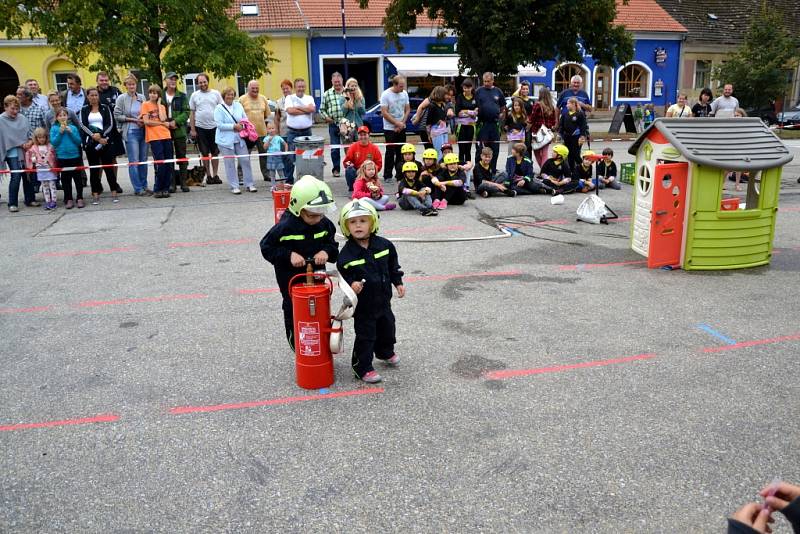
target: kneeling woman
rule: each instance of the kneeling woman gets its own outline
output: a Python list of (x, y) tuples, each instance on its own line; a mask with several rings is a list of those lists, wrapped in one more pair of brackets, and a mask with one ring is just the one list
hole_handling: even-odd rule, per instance
[[(157, 85), (149, 85), (148, 94), (148, 101), (141, 104), (141, 117), (145, 127), (145, 140), (150, 146), (155, 161), (173, 159), (173, 146), (170, 132), (167, 126), (169, 122), (165, 106), (161, 102), (162, 89)], [(153, 190), (155, 198), (166, 198), (170, 196), (169, 189), (171, 182), (171, 177), (174, 167), (174, 163), (155, 164), (156, 169), (155, 173), (156, 177)]]

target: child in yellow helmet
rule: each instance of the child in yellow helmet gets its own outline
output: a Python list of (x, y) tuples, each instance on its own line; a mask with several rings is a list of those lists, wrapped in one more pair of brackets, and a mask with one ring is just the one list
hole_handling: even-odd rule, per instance
[(463, 187), (466, 180), (466, 176), (463, 170), (459, 169), (459, 160), (457, 155), (453, 153), (448, 153), (443, 160), (444, 165), (439, 171), (431, 180), (433, 187), (433, 201), (432, 205), (434, 209), (445, 209), (450, 205), (463, 205), (467, 199), (467, 195)]
[(406, 210), (416, 209), (422, 216), (434, 216), (438, 215), (437, 210), (433, 209), (431, 196), (432, 188), (421, 180), (418, 164), (410, 160), (404, 164), (398, 176), (398, 203), (401, 209)]

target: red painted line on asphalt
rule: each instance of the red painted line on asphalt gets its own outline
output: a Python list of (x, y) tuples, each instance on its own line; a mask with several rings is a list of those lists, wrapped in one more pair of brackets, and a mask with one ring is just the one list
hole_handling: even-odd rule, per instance
[(558, 267), (560, 271), (569, 271), (586, 270), (598, 268), (616, 267), (619, 266), (636, 265), (647, 264), (646, 260), (642, 260), (638, 261), (613, 262), (607, 263), (581, 264), (565, 265), (561, 265)]
[(501, 380), (510, 378), (535, 375), (586, 368), (613, 365), (655, 358), (656, 354), (650, 353), (627, 357), (593, 361), (539, 368), (530, 369), (502, 370), (488, 372), (484, 374), (484, 378), (491, 380)]
[(191, 413), (211, 412), (269, 406), (290, 404), (302, 402), (336, 398), (382, 393), (384, 392), (384, 388), (367, 388), (361, 389), (314, 395), (308, 395), (289, 397), (285, 397), (267, 400), (246, 402), (229, 404), (223, 404), (203, 406), (192, 406), (174, 407), (169, 410), (169, 414), (176, 415)]
[(280, 292), (280, 288), (274, 287), (276, 288), (263, 288), (245, 289), (241, 289), (237, 290), (238, 293), (243, 295), (258, 294), (269, 293), (273, 293)]
[(49, 311), (52, 307), (48, 305), (47, 306), (43, 306), (23, 308), (0, 308), (0, 314), (28, 313), (47, 311)]
[(259, 241), (254, 238), (243, 238), (241, 239), (219, 240), (200, 242), (177, 242), (168, 244), (168, 248), (181, 248), (200, 247), (226, 245), (236, 245), (253, 243)]
[(800, 211), (800, 207), (780, 207), (779, 210), (779, 212), (798, 212)]
[(741, 342), (733, 344), (715, 347), (708, 347), (703, 349), (703, 353), (716, 353), (725, 351), (738, 349), (769, 344), (781, 343), (782, 342), (800, 340), (800, 334), (795, 334), (793, 335), (781, 336), (779, 337)]
[(517, 276), (523, 274), (522, 271), (516, 270), (510, 271), (488, 272), (481, 272), (457, 274), (443, 275), (417, 276), (412, 276), (404, 278), (404, 282), (433, 281), (443, 281), (453, 279), (479, 277), (490, 277), (513, 276)]
[(168, 301), (181, 300), (186, 300), (208, 298), (208, 294), (201, 294), (187, 294), (169, 295), (149, 297), (131, 298), (119, 299), (103, 301), (86, 301), (75, 304), (74, 307), (99, 307), (113, 305), (119, 305), (139, 303), (144, 303)]
[(47, 428), (74, 425), (78, 425), (98, 423), (107, 423), (119, 421), (120, 417), (114, 414), (104, 414), (97, 416), (64, 420), (32, 423), (23, 423), (10, 425), (0, 426), (0, 431), (14, 431), (41, 428)]
[(65, 251), (55, 252), (47, 252), (38, 254), (37, 257), (66, 257), (86, 255), (94, 255), (109, 254), (125, 252), (131, 252), (137, 250), (136, 247), (121, 247), (117, 248), (104, 249), (92, 250)]
[(384, 235), (423, 234), (426, 234), (453, 231), (458, 231), (465, 230), (465, 226), (446, 226), (442, 227), (418, 228), (402, 228), (380, 232)]

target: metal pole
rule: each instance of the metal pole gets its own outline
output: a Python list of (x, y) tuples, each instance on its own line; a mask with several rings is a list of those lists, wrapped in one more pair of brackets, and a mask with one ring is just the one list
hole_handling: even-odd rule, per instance
[(349, 78), (348, 67), (348, 59), (346, 31), (345, 11), (345, 7), (344, 0), (341, 0), (341, 7), (342, 29), (343, 44), (344, 58), (344, 78), (345, 82)]

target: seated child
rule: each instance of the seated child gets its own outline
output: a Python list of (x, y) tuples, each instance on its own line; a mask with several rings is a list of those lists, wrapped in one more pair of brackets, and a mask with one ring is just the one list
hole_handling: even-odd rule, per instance
[(438, 162), (438, 154), (435, 149), (427, 149), (423, 152), (422, 159), (422, 164), (420, 174), (420, 179), (427, 185), (433, 189), (432, 179), (437, 176), (440, 171), (441, 167)]
[(406, 210), (416, 209), (424, 216), (434, 216), (438, 215), (437, 210), (433, 209), (431, 196), (432, 188), (425, 184), (420, 177), (420, 172), (417, 162), (409, 161), (402, 166), (402, 173), (398, 175), (398, 203), (401, 209)]
[(463, 205), (467, 199), (467, 194), (463, 187), (466, 177), (464, 171), (459, 168), (459, 160), (457, 155), (453, 153), (449, 153), (443, 159), (444, 167), (439, 169), (439, 173), (430, 180), (433, 186), (433, 209), (445, 209), (450, 205)]
[(506, 164), (506, 174), (509, 185), (518, 195), (524, 195), (542, 193), (552, 194), (552, 188), (537, 179), (533, 177), (534, 172), (531, 160), (525, 157), (526, 151), (526, 147), (524, 143), (516, 143), (512, 145), (511, 154), (507, 159)]
[(473, 176), (478, 194), (484, 198), (501, 194), (512, 197), (516, 196), (516, 191), (510, 187), (510, 182), (507, 186), (507, 175), (503, 172), (493, 176), (491, 168), (491, 161), (493, 154), (492, 149), (488, 147), (484, 147), (481, 151), (477, 165), (475, 165)]
[(370, 160), (366, 160), (362, 164), (358, 171), (358, 177), (354, 184), (353, 199), (363, 199), (368, 202), (379, 211), (388, 210), (393, 210), (396, 206), (394, 202), (391, 202), (389, 196), (384, 194), (384, 190), (379, 180), (377, 167), (374, 161)]
[(395, 339), (395, 318), (391, 310), (392, 285), (396, 288), (398, 297), (403, 298), (405, 294), (397, 252), (391, 241), (376, 235), (379, 227), (378, 215), (373, 206), (361, 200), (352, 200), (342, 208), (340, 219), (341, 232), (347, 239), (339, 256), (337, 267), (343, 278), (358, 296), (358, 303), (354, 315), (355, 337), (351, 362), (355, 376), (367, 383), (378, 383), (383, 379), (373, 368), (373, 356), (391, 367), (398, 366), (399, 358), (394, 351)]
[(596, 164), (596, 175), (597, 177), (594, 183), (601, 189), (608, 187), (617, 190), (621, 190), (621, 184), (617, 178), (617, 168), (615, 163), (612, 159), (614, 155), (613, 150), (608, 147), (603, 149), (602, 154), (604, 158)]
[(310, 175), (306, 175), (299, 179), (292, 188), (289, 207), (278, 223), (274, 225), (262, 239), (260, 245), (262, 256), (274, 266), (276, 279), (283, 299), (282, 305), (287, 339), (294, 352), (294, 333), (292, 301), (289, 291), (289, 281), (294, 275), (306, 272), (306, 260), (311, 261), (314, 265), (323, 267), (328, 262), (335, 262), (338, 256), (338, 246), (335, 240), (336, 229), (333, 223), (325, 217), (325, 213), (335, 209), (334, 197), (328, 185)]
[[(474, 165), (471, 161), (467, 161), (462, 164), (459, 164), (459, 169), (464, 171), (466, 178), (464, 185), (465, 190), (469, 199), (475, 199), (474, 194), (470, 190), (471, 177), (472, 177)], [(444, 143), (441, 148), (442, 154), (443, 154), (442, 161), (443, 161), (444, 156), (450, 153), (454, 153), (452, 145), (449, 143)]]
[(542, 168), (541, 177), (544, 184), (554, 189), (552, 195), (573, 193), (578, 185), (578, 181), (571, 178), (571, 172), (567, 159), (570, 150), (563, 144), (557, 144), (552, 147), (553, 157), (547, 160)]
[(576, 180), (578, 184), (576, 190), (583, 193), (587, 193), (595, 188), (593, 181), (594, 167), (593, 155), (595, 155), (593, 151), (587, 150), (582, 152), (582, 157), (581, 164), (576, 167), (573, 171), (573, 179)]
[(395, 175), (400, 176), (404, 175), (402, 170), (403, 166), (406, 162), (416, 162), (421, 170), (422, 165), (415, 160), (416, 154), (416, 150), (414, 144), (407, 143), (401, 146), (401, 151), (402, 159), (396, 162), (395, 167)]

